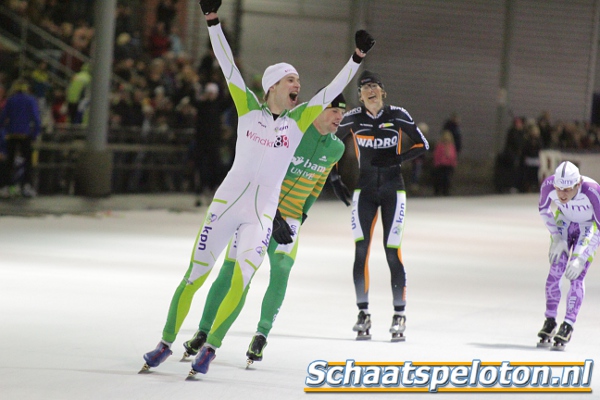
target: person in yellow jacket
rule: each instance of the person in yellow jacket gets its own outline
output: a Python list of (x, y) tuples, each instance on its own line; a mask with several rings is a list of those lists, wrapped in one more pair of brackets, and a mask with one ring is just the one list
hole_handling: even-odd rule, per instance
[(82, 124), (86, 119), (86, 112), (88, 108), (90, 97), (91, 76), (89, 64), (85, 63), (78, 73), (74, 74), (67, 88), (66, 97), (68, 103), (69, 119), (71, 124)]

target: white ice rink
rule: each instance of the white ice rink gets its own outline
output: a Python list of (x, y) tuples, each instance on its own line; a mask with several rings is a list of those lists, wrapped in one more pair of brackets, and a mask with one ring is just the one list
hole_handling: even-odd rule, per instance
[[(268, 260), (257, 272), (242, 313), (226, 337), (207, 375), (197, 375), (196, 381), (185, 381), (191, 364), (180, 362), (184, 342), (195, 332), (214, 272), (198, 293), (174, 347), (174, 355), (150, 374), (138, 375), (144, 353), (154, 348), (160, 338), (171, 296), (187, 268), (193, 242), (206, 209), (114, 211), (80, 215), (17, 217), (0, 216), (0, 399), (105, 399), (244, 399), (367, 399), (388, 398), (499, 399), (588, 399), (600, 397), (600, 366), (592, 374), (592, 394), (368, 393), (304, 393), (308, 365), (314, 360), (383, 362), (426, 361), (450, 362), (493, 361), (581, 362), (589, 358), (600, 362), (600, 260), (593, 263), (586, 279), (586, 297), (570, 344), (564, 352), (536, 349), (537, 333), (544, 320), (544, 284), (547, 272), (548, 234), (537, 212), (537, 195), (509, 195), (460, 198), (409, 198), (403, 248), (408, 280), (406, 343), (390, 343), (388, 330), (392, 315), (389, 273), (383, 253), (381, 226), (378, 222), (370, 262), (371, 279), (370, 306), (373, 322), (372, 341), (355, 341), (352, 329), (357, 314), (352, 276), (354, 246), (349, 224), (351, 210), (338, 201), (318, 201), (303, 228), (299, 254), (293, 270), (285, 303), (270, 335), (264, 359), (247, 370), (245, 353), (258, 321), (260, 304), (268, 279)], [(565, 310), (563, 299), (559, 311), (559, 323)]]

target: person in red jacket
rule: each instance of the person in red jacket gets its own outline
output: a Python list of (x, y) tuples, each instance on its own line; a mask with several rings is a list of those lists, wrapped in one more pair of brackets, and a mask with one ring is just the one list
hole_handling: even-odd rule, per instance
[(151, 55), (154, 58), (160, 57), (171, 49), (171, 42), (169, 36), (169, 34), (166, 30), (164, 22), (157, 22), (149, 38), (149, 47)]

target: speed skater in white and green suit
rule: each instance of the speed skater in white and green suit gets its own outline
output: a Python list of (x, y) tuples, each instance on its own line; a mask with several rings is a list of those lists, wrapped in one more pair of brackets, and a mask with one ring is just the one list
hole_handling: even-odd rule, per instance
[(221, 341), (212, 333), (228, 322), (232, 314), (239, 306), (244, 292), (265, 257), (271, 236), (282, 182), (291, 159), (306, 130), (355, 75), (363, 58), (374, 44), (373, 38), (364, 30), (356, 33), (356, 48), (352, 56), (334, 79), (307, 102), (298, 104), (300, 85), (299, 75), (294, 67), (286, 63), (271, 65), (265, 71), (262, 81), (266, 102), (261, 104), (254, 93), (248, 88), (241, 73), (235, 64), (233, 54), (223, 32), (216, 12), (220, 5), (220, 0), (199, 0), (207, 22), (212, 48), (221, 68), (238, 115), (236, 151), (233, 165), (214, 196), (195, 241), (188, 269), (172, 298), (161, 340), (153, 351), (144, 354), (145, 363), (141, 372), (157, 366), (172, 354), (171, 347), (191, 306), (193, 296), (206, 280), (220, 254), (235, 234), (235, 247), (228, 247), (227, 256), (235, 260), (231, 286), (217, 312), (212, 332), (208, 334), (207, 346), (203, 347), (192, 364), (193, 371), (206, 373)]
[[(310, 209), (320, 194), (333, 166), (338, 162), (344, 152), (344, 144), (334, 135), (345, 111), (345, 102), (343, 95), (339, 95), (314, 122), (306, 132), (292, 159), (282, 185), (273, 236), (269, 243), (268, 252), (270, 264), (270, 281), (262, 302), (260, 321), (257, 328), (257, 335), (253, 338), (247, 354), (250, 360), (259, 362), (262, 358), (262, 352), (274, 321), (284, 300), (290, 273), (296, 257), (301, 226)], [(184, 344), (187, 354), (195, 354), (213, 325), (218, 310), (231, 285), (235, 263), (235, 259), (226, 257), (222, 267), (208, 294), (198, 331), (192, 339)], [(350, 204), (350, 194), (337, 177), (331, 176), (341, 185), (342, 193), (336, 192), (346, 204)], [(234, 310), (228, 321), (234, 321), (243, 306), (249, 286), (247, 286), (239, 306)], [(220, 342), (230, 325), (223, 324), (213, 332)], [(230, 247), (235, 247), (235, 242), (231, 242)]]

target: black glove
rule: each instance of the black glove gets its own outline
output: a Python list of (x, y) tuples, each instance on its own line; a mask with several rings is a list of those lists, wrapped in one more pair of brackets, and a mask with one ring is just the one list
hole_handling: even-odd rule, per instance
[(346, 185), (342, 181), (340, 176), (336, 168), (332, 168), (330, 175), (330, 181), (333, 188), (335, 194), (346, 206), (350, 206), (352, 197), (350, 192)]
[(219, 0), (199, 0), (199, 3), (204, 14), (205, 15), (207, 15), (214, 12), (215, 13), (217, 12), (223, 1)]
[(273, 221), (273, 239), (279, 244), (289, 244), (293, 242), (292, 236), (293, 232), (289, 225), (283, 218), (279, 210), (277, 210), (275, 217)]
[(355, 34), (355, 43), (357, 48), (365, 55), (375, 44), (375, 40), (367, 31), (363, 30), (358, 30)]
[(389, 167), (397, 165), (399, 165), (404, 161), (403, 156), (401, 153), (400, 155), (388, 156), (376, 156), (372, 159), (371, 164), (372, 166), (377, 167)]

